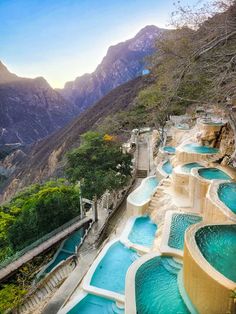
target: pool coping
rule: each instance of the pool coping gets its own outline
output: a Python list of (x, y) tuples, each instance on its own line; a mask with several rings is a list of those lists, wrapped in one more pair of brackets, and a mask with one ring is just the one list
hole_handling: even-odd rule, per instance
[(235, 213), (227, 206), (221, 201), (218, 195), (218, 191), (220, 184), (227, 183), (232, 183), (236, 181), (226, 180), (214, 180), (210, 185), (206, 197), (213, 205), (217, 207), (220, 212), (226, 216), (226, 218), (230, 219), (234, 222), (236, 222), (236, 213)]
[[(143, 207), (149, 203), (153, 195), (154, 195), (159, 184), (159, 181), (155, 174), (154, 176), (149, 176), (143, 179), (140, 185), (133, 191), (128, 195), (127, 200), (127, 206), (129, 205), (133, 206), (138, 207), (138, 208)], [(151, 178), (156, 178), (156, 179), (158, 182), (157, 186), (154, 188), (152, 193), (149, 198), (145, 201), (141, 203), (134, 203), (131, 199), (132, 195), (136, 193), (137, 193), (137, 191), (141, 190), (146, 181), (147, 181)]]
[(110, 299), (120, 303), (124, 303), (125, 301), (125, 296), (126, 295), (115, 292), (97, 287), (90, 284), (94, 273), (99, 264), (106, 254), (109, 249), (114, 243), (119, 242), (120, 242), (120, 238), (115, 238), (107, 243), (102, 250), (99, 255), (98, 255), (89, 269), (83, 280), (82, 287), (84, 290), (92, 294)]
[[(187, 215), (189, 215), (201, 217), (203, 216), (192, 212), (188, 212), (177, 210), (168, 210), (165, 215), (163, 228), (162, 233), (160, 248), (161, 253), (166, 254), (173, 254), (180, 255), (183, 259), (184, 251), (185, 250), (182, 250), (170, 247), (168, 244), (171, 230), (172, 218), (174, 214)], [(198, 223), (197, 221), (196, 225)]]
[(236, 287), (236, 282), (233, 281), (229, 279), (212, 266), (206, 259), (201, 252), (196, 242), (195, 236), (197, 231), (205, 227), (210, 226), (214, 226), (235, 225), (235, 223), (228, 222), (220, 223), (211, 223), (201, 222), (197, 224), (190, 226), (185, 234), (185, 244), (188, 249), (188, 253), (192, 256), (192, 258), (198, 265), (201, 269), (205, 273), (216, 281), (223, 286), (233, 291)]
[[(138, 216), (133, 216), (129, 218), (129, 219), (126, 223), (126, 225), (120, 237), (120, 242), (126, 246), (126, 247), (134, 249), (139, 253), (141, 253), (145, 254), (150, 252), (152, 248), (152, 245), (151, 247), (147, 247), (139, 244), (136, 244), (130, 241), (128, 237), (132, 229), (137, 218), (143, 217), (145, 216), (150, 217), (147, 215), (136, 215)], [(151, 218), (150, 219), (151, 221)], [(158, 229), (158, 226), (157, 227)], [(154, 238), (155, 240), (155, 237)]]
[(179, 258), (182, 262), (182, 258), (183, 257), (178, 254), (174, 253), (170, 253), (166, 254), (167, 253), (162, 253), (152, 252), (141, 257), (137, 260), (130, 266), (126, 275), (126, 279), (125, 282), (126, 282), (125, 289), (125, 313), (132, 314), (136, 314), (137, 312), (136, 303), (135, 282), (136, 274), (139, 268), (149, 260), (150, 260), (156, 257), (163, 256), (169, 256)]

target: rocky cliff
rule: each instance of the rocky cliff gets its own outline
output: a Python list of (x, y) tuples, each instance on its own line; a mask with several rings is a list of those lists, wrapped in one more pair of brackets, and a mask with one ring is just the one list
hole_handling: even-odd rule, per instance
[(0, 61), (0, 144), (19, 143), (29, 144), (50, 134), (65, 125), (75, 114), (75, 107), (67, 101), (56, 91), (51, 88), (44, 78), (31, 79), (21, 78), (9, 72), (5, 66)]
[(154, 53), (157, 38), (160, 38), (167, 30), (159, 28), (155, 26), (145, 26), (134, 38), (118, 44), (109, 48), (107, 54), (94, 72), (90, 74), (86, 74), (75, 79), (75, 81), (66, 83), (64, 89), (59, 91), (65, 98), (74, 103), (77, 107), (80, 113), (100, 99), (110, 91), (118, 86), (139, 76), (142, 75), (142, 71), (146, 68), (147, 64), (144, 58)]
[[(80, 135), (91, 129), (93, 129), (104, 120), (107, 116), (115, 113), (121, 110), (125, 110), (129, 108), (133, 105), (134, 100), (140, 91), (153, 83), (152, 78), (148, 77), (139, 77), (131, 81), (116, 88), (94, 105), (65, 127), (45, 139), (40, 141), (33, 146), (31, 151), (26, 154), (15, 167), (14, 162), (11, 165), (10, 161), (15, 160), (16, 154), (8, 156), (1, 164), (15, 170), (10, 176), (5, 184), (0, 191), (0, 200), (5, 200), (14, 195), (16, 191), (30, 184), (37, 182), (41, 182), (51, 177), (57, 176), (61, 176), (64, 163), (65, 154), (71, 149), (79, 145), (80, 141)], [(17, 157), (19, 156), (17, 152)]]

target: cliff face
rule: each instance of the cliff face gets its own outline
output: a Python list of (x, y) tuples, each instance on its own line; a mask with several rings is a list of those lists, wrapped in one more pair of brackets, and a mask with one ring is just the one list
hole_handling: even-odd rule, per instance
[(29, 144), (38, 140), (46, 136), (65, 125), (75, 114), (75, 109), (73, 105), (67, 101), (57, 92), (51, 88), (44, 78), (29, 79), (21, 78), (9, 72), (5, 66), (0, 61), (0, 144), (18, 143), (25, 144)]
[(95, 72), (78, 77), (75, 81), (66, 83), (64, 89), (59, 91), (61, 94), (76, 105), (79, 113), (83, 111), (100, 99), (110, 91), (118, 86), (135, 78), (141, 75), (146, 66), (145, 62), (145, 58), (154, 52), (155, 48), (156, 39), (163, 35), (167, 30), (159, 28), (155, 26), (147, 26), (138, 33), (134, 38), (118, 44), (109, 48), (107, 54), (95, 71)]

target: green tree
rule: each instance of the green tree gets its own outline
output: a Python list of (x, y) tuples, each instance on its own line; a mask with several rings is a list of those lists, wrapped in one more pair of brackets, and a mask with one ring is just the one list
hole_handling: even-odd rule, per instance
[(14, 284), (8, 284), (1, 287), (0, 292), (0, 313), (4, 313), (9, 310), (17, 307), (21, 302), (24, 296), (27, 292), (27, 291), (21, 288)]
[(91, 199), (94, 196), (100, 197), (106, 190), (113, 190), (122, 187), (127, 181), (131, 173), (131, 155), (122, 153), (120, 145), (114, 138), (97, 132), (87, 132), (82, 137), (82, 143), (80, 147), (73, 150), (68, 154), (68, 161), (66, 169), (67, 176), (71, 182), (75, 183), (79, 180), (83, 180), (83, 195)]

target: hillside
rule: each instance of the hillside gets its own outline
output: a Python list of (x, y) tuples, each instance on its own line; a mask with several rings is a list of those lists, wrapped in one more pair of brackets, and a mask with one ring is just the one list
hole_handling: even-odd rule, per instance
[(57, 92), (50, 87), (46, 80), (40, 77), (35, 79), (31, 79), (21, 78), (9, 72), (5, 66), (0, 61), (0, 144), (18, 143), (23, 144), (30, 144), (48, 135), (62, 127), (74, 117), (75, 113), (75, 109), (73, 105), (67, 101)]
[(141, 90), (152, 84), (152, 80), (147, 77), (139, 77), (118, 87), (112, 91), (96, 104), (82, 114), (67, 126), (45, 139), (34, 145), (31, 151), (20, 163), (15, 171), (10, 177), (1, 192), (6, 194), (2, 198), (4, 199), (15, 193), (18, 189), (35, 182), (39, 182), (57, 174), (61, 174), (60, 170), (63, 165), (63, 157), (71, 148), (79, 145), (80, 135), (89, 130), (94, 128), (108, 116), (113, 114), (121, 110), (126, 110), (132, 106), (134, 100)]
[(87, 108), (92, 105), (113, 89), (120, 85), (141, 75), (147, 64), (144, 57), (150, 56), (156, 49), (155, 45), (158, 38), (162, 37), (164, 33), (168, 32), (167, 30), (159, 28), (155, 26), (146, 26), (133, 38), (126, 41), (110, 47), (107, 52), (107, 54), (93, 73), (84, 75), (75, 79), (75, 81), (66, 83), (64, 89), (60, 90), (60, 93), (67, 99), (74, 103), (78, 107), (78, 112), (82, 112)]

